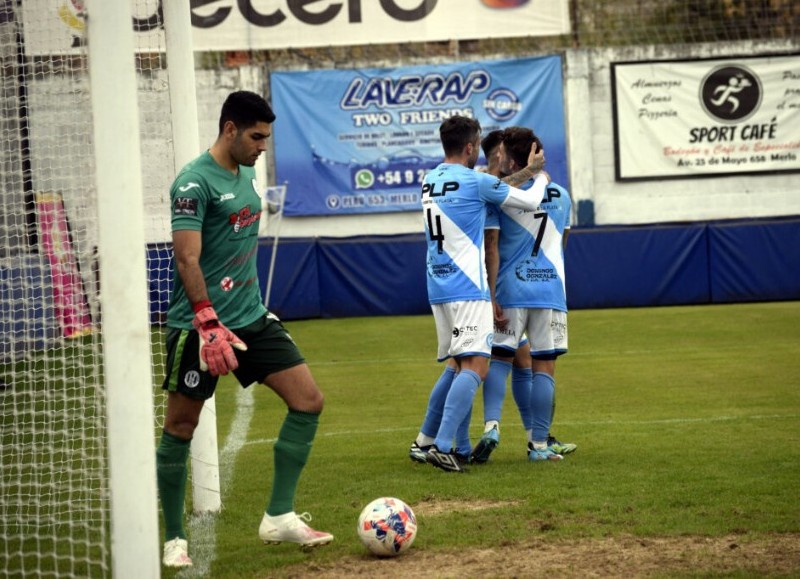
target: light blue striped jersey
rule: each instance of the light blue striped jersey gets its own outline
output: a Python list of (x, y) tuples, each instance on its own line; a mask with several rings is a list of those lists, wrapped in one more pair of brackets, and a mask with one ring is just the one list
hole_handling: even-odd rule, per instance
[(427, 245), (427, 289), (430, 303), (444, 303), (456, 301), (478, 300), (489, 301), (490, 297), (486, 274), (483, 243), (487, 204), (508, 205), (533, 208), (537, 206), (546, 185), (545, 178), (538, 179), (530, 192), (513, 188), (496, 177), (475, 171), (459, 164), (442, 163), (426, 175), (422, 189), (422, 206)]
[[(567, 312), (565, 285), (563, 242), (564, 231), (571, 226), (571, 200), (568, 192), (563, 187), (550, 182), (546, 187), (540, 206), (537, 210), (516, 209), (509, 207), (488, 207), (486, 227), (500, 227), (499, 252), (500, 260), (495, 298), (502, 307), (537, 308), (548, 308)], [(522, 189), (530, 189), (534, 183), (532, 179), (523, 185)]]

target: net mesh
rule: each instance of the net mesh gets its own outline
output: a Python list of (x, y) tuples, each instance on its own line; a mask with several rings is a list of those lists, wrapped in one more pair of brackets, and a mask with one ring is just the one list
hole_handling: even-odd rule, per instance
[[(23, 4), (18, 0), (0, 0), (0, 231), (0, 576), (110, 576), (109, 510), (99, 296), (94, 170), (90, 82), (77, 2), (66, 2), (62, 19), (73, 27), (73, 47), (40, 55), (26, 41)], [(230, 91), (245, 88), (267, 93), (270, 70), (366, 67), (548, 54), (566, 49), (774, 40), (796, 41), (800, 27), (800, 4), (794, 0), (635, 0), (571, 0), (572, 33), (566, 36), (509, 38), (257, 51), (195, 53), (196, 85), (201, 148), (212, 144), (220, 104)], [(175, 174), (166, 56), (161, 35), (137, 35), (136, 57), (150, 302), (151, 339), (158, 433), (162, 422), (164, 400), (159, 387), (164, 374), (163, 325), (167, 307), (170, 267), (168, 191)], [(159, 0), (132, 0), (134, 17), (158, 17)], [(40, 34), (60, 33), (45, 29)]]
[(91, 139), (92, 125), (86, 59), (82, 54), (35, 56), (26, 53), (21, 4), (0, 3), (1, 120), (0, 145), (2, 149), (0, 220), (0, 305), (2, 380), (0, 387), (0, 557), (3, 576), (105, 576), (109, 572), (107, 471), (103, 381), (95, 254), (97, 235)]

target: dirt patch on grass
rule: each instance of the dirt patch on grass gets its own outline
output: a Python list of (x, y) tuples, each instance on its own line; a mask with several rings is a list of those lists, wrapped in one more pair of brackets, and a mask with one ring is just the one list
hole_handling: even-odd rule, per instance
[(463, 512), (487, 510), (489, 509), (512, 506), (523, 503), (520, 501), (500, 501), (478, 500), (465, 501), (445, 500), (434, 497), (419, 501), (414, 504), (413, 509), (414, 513), (418, 516), (430, 516), (453, 511), (459, 511)]
[(359, 557), (344, 557), (334, 565), (321, 565), (312, 562), (285, 571), (289, 577), (333, 578), (363, 576), (430, 577), (641, 577), (687, 575), (724, 575), (736, 572), (761, 576), (796, 576), (800, 570), (800, 533), (755, 539), (734, 535), (716, 538), (696, 537), (650, 538), (644, 539), (628, 536), (596, 540), (562, 541), (555, 543), (535, 539), (524, 543), (471, 550), (465, 553), (440, 551), (435, 552), (414, 550), (393, 559), (377, 559), (366, 555)]

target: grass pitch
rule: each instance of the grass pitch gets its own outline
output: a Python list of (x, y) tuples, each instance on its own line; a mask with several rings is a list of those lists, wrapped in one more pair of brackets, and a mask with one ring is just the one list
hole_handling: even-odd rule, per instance
[[(221, 380), (216, 399), (223, 509), (219, 515), (189, 518), (190, 551), (196, 565), (192, 571), (164, 571), (164, 576), (252, 577), (385, 575), (416, 576), (492, 575), (800, 576), (800, 316), (800, 301), (733, 305), (573, 311), (570, 315), (570, 353), (558, 360), (555, 435), (579, 447), (561, 463), (533, 464), (526, 461), (526, 441), (512, 397), (507, 394), (499, 446), (488, 463), (460, 476), (409, 461), (407, 452), (423, 418), (429, 392), (439, 373), (432, 316), (385, 317), (287, 322), (327, 398), (319, 432), (298, 491), (296, 510), (312, 512), (314, 526), (335, 533), (335, 543), (306, 554), (294, 545), (262, 546), (256, 531), (271, 490), (273, 443), (286, 412), (283, 403), (264, 386), (242, 390), (231, 377)], [(93, 374), (100, 346), (89, 336), (58, 351), (31, 355), (29, 360), (1, 368), (14, 381), (0, 396), (0, 431), (4, 448), (0, 508), (0, 576), (39, 574), (101, 576), (108, 573), (110, 548), (96, 532), (108, 524), (104, 463), (98, 433), (82, 425), (102, 422), (101, 376)], [(412, 551), (396, 560), (382, 561), (370, 557), (357, 539), (355, 524), (362, 507), (379, 496), (396, 496), (408, 502), (417, 514), (419, 529)], [(163, 329), (153, 329), (156, 385), (163, 362)], [(533, 556), (531, 565), (548, 559), (548, 550), (567, 557), (546, 567), (508, 566)], [(473, 441), (482, 432), (482, 396), (479, 390), (473, 414)], [(651, 556), (670, 547), (674, 547), (668, 564)], [(605, 551), (628, 566), (609, 567)]]
[[(258, 386), (252, 394), (253, 415), (242, 434), (242, 405), (250, 404), (233, 379), (222, 380), (217, 394), (224, 509), (213, 523), (213, 538), (206, 543), (190, 540), (190, 551), (202, 567), (194, 571), (218, 577), (277, 576), (334, 567), (340, 562), (370, 558), (356, 537), (355, 524), (362, 506), (378, 496), (398, 496), (417, 509), (419, 532), (411, 553), (434, 554), (519, 543), (535, 538), (547, 542), (629, 536), (651, 539), (686, 536), (717, 537), (738, 533), (754, 539), (800, 532), (800, 443), (800, 302), (576, 311), (570, 313), (570, 353), (559, 360), (556, 375), (557, 409), (553, 431), (561, 440), (578, 443), (578, 451), (559, 463), (533, 464), (526, 460), (525, 435), (511, 394), (506, 395), (500, 445), (487, 464), (460, 476), (411, 462), (406, 452), (421, 423), (430, 389), (442, 369), (435, 359), (435, 330), (431, 316), (298, 321), (285, 323), (303, 351), (327, 399), (320, 429), (298, 492), (296, 509), (313, 513), (313, 525), (337, 535), (332, 545), (306, 554), (291, 545), (265, 546), (258, 542), (257, 528), (268, 497), (272, 474), (272, 446), (286, 410), (270, 390)], [(479, 389), (473, 416), (473, 441), (482, 431), (482, 395)], [(232, 438), (245, 436), (237, 451), (227, 454)], [(213, 555), (202, 568), (207, 543), (213, 544)], [(447, 570), (427, 568), (431, 576), (446, 574)], [(687, 567), (686, 572), (721, 572)]]

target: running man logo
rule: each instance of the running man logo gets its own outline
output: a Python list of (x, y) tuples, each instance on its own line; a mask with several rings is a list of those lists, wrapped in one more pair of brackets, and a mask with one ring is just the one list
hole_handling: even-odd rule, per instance
[(760, 80), (752, 71), (740, 65), (722, 65), (712, 70), (701, 82), (700, 99), (703, 108), (712, 118), (725, 122), (736, 122), (744, 120), (756, 112), (760, 105), (762, 97), (762, 89)]

